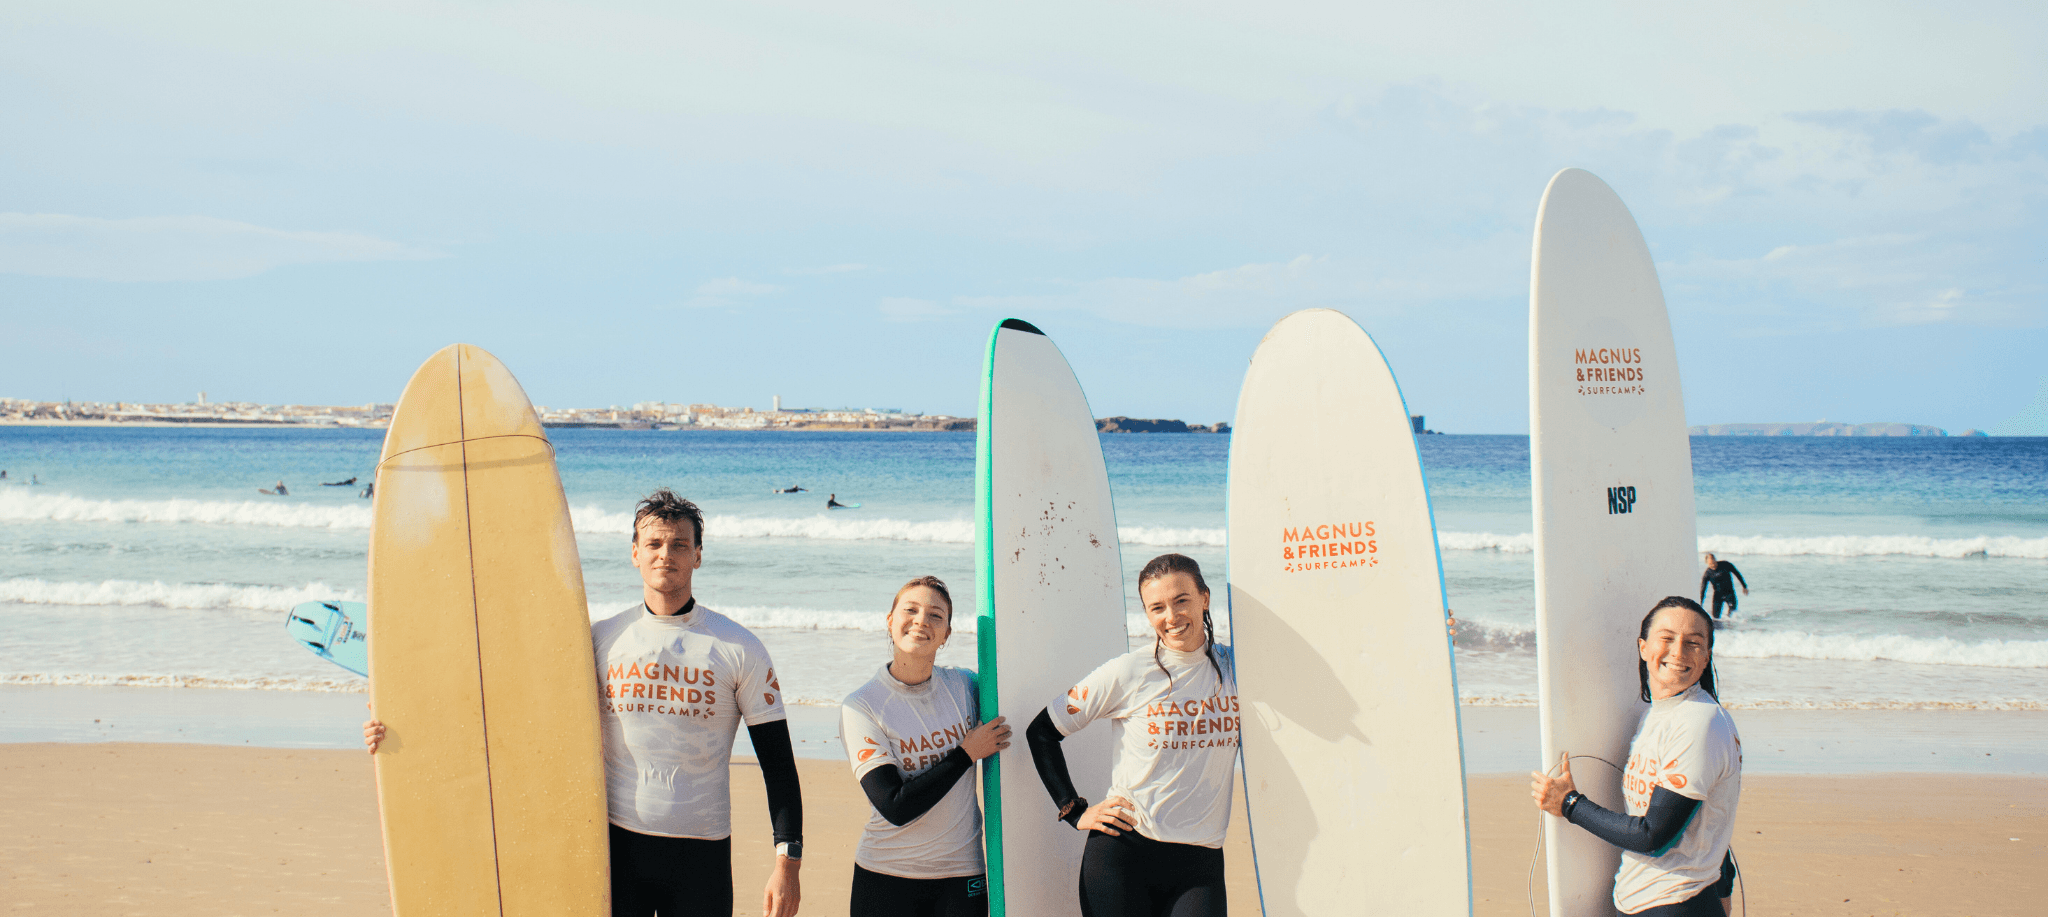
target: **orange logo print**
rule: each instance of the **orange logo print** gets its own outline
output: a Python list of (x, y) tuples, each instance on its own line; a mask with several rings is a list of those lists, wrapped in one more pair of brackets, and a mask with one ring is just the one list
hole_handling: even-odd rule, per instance
[(768, 671), (767, 680), (767, 684), (776, 691), (780, 690), (779, 682), (772, 668)]
[(1078, 714), (1079, 708), (1074, 705), (1070, 704), (1066, 706), (1066, 712), (1070, 715)]
[(776, 700), (772, 694), (764, 692), (763, 696), (765, 703), (773, 704)]
[(860, 749), (857, 755), (858, 762), (864, 762), (877, 753), (878, 749)]

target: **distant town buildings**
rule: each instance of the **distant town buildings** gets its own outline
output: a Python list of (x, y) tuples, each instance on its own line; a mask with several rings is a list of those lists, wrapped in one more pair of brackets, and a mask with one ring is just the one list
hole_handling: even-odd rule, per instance
[[(972, 430), (974, 419), (944, 415), (914, 414), (891, 408), (781, 409), (779, 396), (772, 411), (697, 403), (641, 402), (629, 408), (535, 408), (545, 426), (559, 428), (666, 429), (835, 429)], [(202, 391), (197, 402), (188, 404), (73, 402), (41, 402), (0, 397), (0, 423), (173, 424), (273, 425), (381, 428), (388, 426), (395, 405), (375, 404), (352, 406), (263, 405), (245, 402), (209, 403)]]

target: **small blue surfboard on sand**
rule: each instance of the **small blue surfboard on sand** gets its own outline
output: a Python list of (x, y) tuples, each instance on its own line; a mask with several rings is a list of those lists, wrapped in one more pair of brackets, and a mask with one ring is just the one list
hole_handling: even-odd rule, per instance
[(360, 602), (332, 602), (317, 601), (299, 604), (288, 613), (286, 625), (288, 634), (318, 656), (354, 673), (367, 676), (367, 606)]

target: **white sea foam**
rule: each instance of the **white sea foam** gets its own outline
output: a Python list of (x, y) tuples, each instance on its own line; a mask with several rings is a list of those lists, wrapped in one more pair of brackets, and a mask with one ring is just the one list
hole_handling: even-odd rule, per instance
[(1799, 631), (1734, 631), (1717, 635), (1714, 652), (1724, 657), (1747, 658), (1789, 657), (1822, 660), (1861, 661), (1889, 661), (1942, 665), (2007, 668), (2048, 668), (2048, 641), (2000, 640), (1965, 642), (1945, 637), (1915, 637), (1891, 634), (1815, 634)]
[(367, 693), (367, 680), (359, 678), (250, 677), (226, 677), (205, 675), (153, 674), (125, 674), (119, 675), (87, 674), (0, 673), (0, 685), (32, 685), (205, 688), (245, 690), (300, 691), (335, 693)]
[(199, 523), (296, 528), (368, 529), (371, 515), (368, 505), (327, 505), (277, 501), (147, 500), (97, 500), (71, 496), (0, 489), (0, 521), (61, 521), (131, 523)]
[[(0, 521), (60, 521), (126, 523), (191, 523), (289, 528), (367, 530), (372, 522), (368, 504), (339, 505), (268, 500), (105, 500), (0, 488)], [(1840, 535), (1800, 536), (1702, 536), (1699, 549), (1729, 556), (1912, 556), (1959, 559), (1973, 557), (2048, 559), (2048, 537), (1986, 536), (1948, 538), (1908, 535)], [(709, 516), (705, 522), (710, 537), (972, 544), (976, 528), (970, 519), (915, 521), (855, 514), (823, 513), (801, 517)], [(1132, 525), (1118, 527), (1120, 543), (1152, 547), (1224, 547), (1228, 538), (1224, 528)], [(1534, 548), (1533, 534), (1440, 531), (1439, 544), (1443, 550), (1530, 553)], [(592, 534), (628, 534), (633, 514), (590, 505), (571, 509), (575, 531)]]
[[(1913, 556), (1957, 559), (1975, 557), (2048, 559), (2048, 538), (2022, 538), (2014, 536), (1978, 536), (1963, 538), (1935, 538), (1924, 536), (1886, 535), (1750, 536), (1709, 535), (1698, 538), (1699, 549), (1726, 556)], [(1440, 532), (1438, 545), (1445, 550), (1494, 551), (1505, 553), (1531, 553), (1534, 549), (1534, 534), (1505, 535), (1483, 532)]]
[(183, 609), (244, 609), (281, 612), (307, 601), (362, 601), (362, 596), (353, 590), (339, 589), (318, 582), (291, 588), (226, 584), (196, 584), (108, 580), (97, 582), (53, 582), (31, 578), (0, 580), (0, 602), (43, 605), (115, 606), (148, 606)]
[[(54, 521), (124, 523), (189, 523), (286, 528), (368, 530), (373, 515), (368, 505), (327, 505), (269, 500), (263, 501), (86, 499), (65, 494), (28, 493), (0, 489), (0, 521)], [(804, 517), (767, 517), (713, 515), (706, 518), (707, 538), (780, 538), (849, 541), (882, 541), (972, 544), (976, 531), (972, 519), (912, 521), (879, 516), (822, 513)], [(1123, 543), (1153, 546), (1223, 546), (1224, 529), (1129, 526), (1118, 529)], [(572, 525), (580, 533), (625, 535), (631, 532), (633, 514), (591, 505), (571, 508)]]
[(1439, 531), (1438, 536), (1439, 547), (1444, 550), (1492, 551), (1504, 553), (1532, 553), (1534, 548), (1534, 535), (1527, 533), (1516, 535), (1500, 535), (1488, 532), (1471, 533), (1467, 532), (1449, 532)]
[(1814, 555), (1853, 557), (1868, 556), (1915, 556), (1941, 558), (1994, 557), (2033, 559), (2048, 559), (2048, 537), (2028, 539), (2011, 536), (1980, 536), (1965, 538), (1939, 538), (1899, 535), (1828, 535), (1803, 537), (1737, 536), (1704, 536), (1699, 539), (1700, 550), (1729, 555), (1787, 556)]

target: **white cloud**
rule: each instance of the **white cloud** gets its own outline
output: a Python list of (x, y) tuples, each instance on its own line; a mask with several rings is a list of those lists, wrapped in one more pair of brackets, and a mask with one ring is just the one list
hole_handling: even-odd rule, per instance
[(780, 292), (783, 288), (775, 285), (746, 281), (735, 276), (706, 281), (698, 286), (694, 292), (700, 296), (758, 296)]
[(682, 304), (687, 308), (715, 308), (736, 306), (742, 300), (765, 296), (780, 292), (785, 288), (775, 285), (748, 281), (735, 276), (705, 281), (695, 288), (694, 295)]
[(0, 273), (117, 281), (200, 281), (245, 278), (285, 265), (432, 259), (446, 256), (432, 250), (359, 233), (284, 230), (204, 216), (111, 219), (63, 214), (0, 213)]
[(928, 321), (954, 314), (956, 310), (948, 308), (930, 300), (900, 297), (888, 297), (881, 300), (878, 307), (886, 320), (894, 322), (915, 322)]
[(1526, 282), (1526, 265), (1516, 263), (1516, 251), (1527, 252), (1527, 239), (1512, 233), (1476, 240), (1446, 240), (1426, 253), (1407, 253), (1393, 260), (1367, 255), (1299, 255), (1285, 261), (1252, 263), (1168, 279), (1113, 277), (1068, 284), (1062, 289), (1036, 294), (965, 296), (953, 300), (958, 305), (1022, 315), (1044, 310), (1084, 310), (1111, 320), (1141, 326), (1180, 328), (1262, 327), (1290, 312), (1311, 307), (1337, 308), (1361, 319), (1392, 314), (1420, 306), (1492, 296)]

